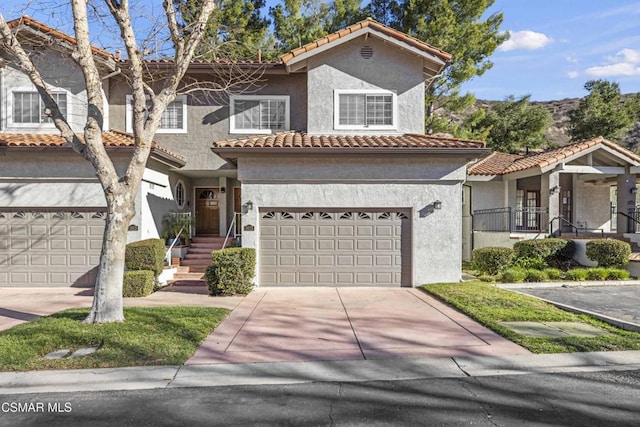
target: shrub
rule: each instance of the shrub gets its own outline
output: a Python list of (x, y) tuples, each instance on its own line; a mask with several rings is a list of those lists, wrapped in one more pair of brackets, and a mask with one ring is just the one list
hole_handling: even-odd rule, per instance
[(557, 268), (566, 268), (570, 262), (575, 252), (575, 242), (569, 240), (554, 238), (548, 238), (546, 239), (539, 239), (527, 240), (518, 242), (514, 245), (514, 249), (516, 258), (538, 258), (544, 260), (549, 266)]
[(585, 269), (574, 269), (567, 271), (565, 277), (567, 280), (574, 281), (582, 281), (586, 280), (587, 274), (587, 270)]
[(608, 269), (604, 268), (590, 268), (586, 270), (588, 271), (586, 276), (587, 280), (606, 280), (608, 276)]
[(526, 273), (525, 281), (530, 282), (543, 282), (548, 280), (548, 278), (547, 274), (543, 271), (536, 269), (528, 269), (527, 268)]
[(125, 258), (125, 264), (128, 270), (150, 270), (154, 272), (155, 276), (159, 276), (162, 272), (164, 264), (165, 250), (164, 242), (160, 239), (147, 239), (128, 244), (126, 247)]
[(123, 297), (144, 297), (149, 295), (153, 292), (155, 280), (155, 275), (153, 271), (147, 270), (138, 270), (136, 271), (125, 271), (123, 282)]
[(541, 258), (534, 258), (524, 257), (522, 258), (517, 258), (513, 260), (510, 266), (513, 267), (519, 267), (525, 269), (532, 269), (543, 270), (548, 267), (547, 263)]
[(560, 269), (554, 268), (545, 268), (544, 271), (549, 279), (552, 280), (557, 280), (561, 279), (562, 275), (562, 271)]
[(599, 267), (613, 267), (622, 266), (628, 263), (629, 257), (631, 253), (631, 246), (626, 242), (613, 239), (596, 239), (588, 242), (586, 246), (586, 256), (592, 260), (597, 262)]
[(608, 268), (607, 271), (607, 279), (610, 280), (625, 280), (630, 278), (630, 274), (629, 271), (622, 269)]
[(208, 266), (205, 272), (205, 279), (208, 285), (210, 295), (246, 295), (253, 289), (253, 278), (255, 274), (255, 269), (256, 259), (255, 250), (251, 248), (226, 248), (212, 253), (212, 264)]
[(505, 247), (486, 247), (473, 250), (473, 264), (477, 270), (491, 274), (496, 274), (507, 266), (511, 261), (513, 259), (514, 253), (513, 249)]
[(491, 283), (495, 281), (495, 276), (489, 275), (480, 275), (482, 276), (478, 276), (477, 279), (483, 282)]
[(502, 273), (502, 281), (508, 283), (515, 283), (524, 281), (527, 276), (527, 270), (519, 267), (514, 267), (506, 269)]

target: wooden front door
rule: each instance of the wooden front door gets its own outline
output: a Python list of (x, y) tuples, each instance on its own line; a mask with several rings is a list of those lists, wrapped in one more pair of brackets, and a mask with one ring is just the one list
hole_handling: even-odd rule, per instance
[(238, 213), (241, 212), (242, 207), (241, 204), (241, 191), (240, 187), (234, 187), (234, 212)]
[(220, 229), (219, 192), (219, 188), (198, 188), (196, 191), (196, 233), (200, 235), (209, 234), (219, 235)]

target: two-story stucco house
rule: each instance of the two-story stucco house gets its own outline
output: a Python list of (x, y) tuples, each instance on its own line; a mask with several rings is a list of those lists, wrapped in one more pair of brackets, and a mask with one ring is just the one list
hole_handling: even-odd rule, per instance
[[(462, 191), (467, 163), (488, 153), (482, 142), (425, 135), (424, 86), (448, 64), (449, 54), (369, 19), (365, 20), (286, 54), (279, 62), (193, 62), (188, 73), (189, 82), (215, 82), (224, 75), (243, 73), (260, 75), (259, 83), (214, 96), (204, 91), (184, 91), (166, 110), (136, 203), (136, 215), (130, 227), (129, 241), (162, 235), (162, 218), (170, 211), (191, 214), (195, 220), (194, 236), (224, 236), (229, 232), (241, 235), (241, 245), (257, 249), (256, 285), (322, 285), (415, 286), (431, 282), (459, 280), (462, 254)], [(64, 145), (40, 107), (38, 98), (28, 80), (6, 61), (0, 70), (0, 286), (91, 284), (91, 270), (99, 255), (105, 202), (90, 165)], [(25, 17), (11, 24), (36, 44), (55, 37), (57, 49), (41, 49), (43, 72), (77, 131), (81, 133), (86, 106), (81, 74), (67, 58), (74, 39)], [(109, 105), (104, 138), (116, 165), (124, 164), (130, 144), (130, 90), (127, 80), (127, 62), (95, 48), (103, 70), (103, 86)], [(161, 73), (167, 61), (148, 61), (149, 74)]]

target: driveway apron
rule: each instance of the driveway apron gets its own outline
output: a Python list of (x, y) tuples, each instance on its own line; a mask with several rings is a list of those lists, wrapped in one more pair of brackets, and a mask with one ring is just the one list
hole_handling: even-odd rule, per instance
[(335, 360), (353, 360), (416, 357), (445, 357), (479, 355), (505, 355), (528, 354), (529, 352), (492, 332), (449, 307), (416, 289), (358, 288), (264, 288), (253, 291), (204, 342), (187, 364), (234, 363)]

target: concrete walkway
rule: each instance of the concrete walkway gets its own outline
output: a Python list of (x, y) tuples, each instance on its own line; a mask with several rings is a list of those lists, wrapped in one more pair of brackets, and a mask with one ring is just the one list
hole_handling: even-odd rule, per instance
[(252, 292), (206, 340), (186, 365), (206, 364), (336, 360), (352, 360), (421, 357), (438, 357), (530, 354), (527, 350), (503, 338), (417, 289), (379, 288), (262, 288)]

